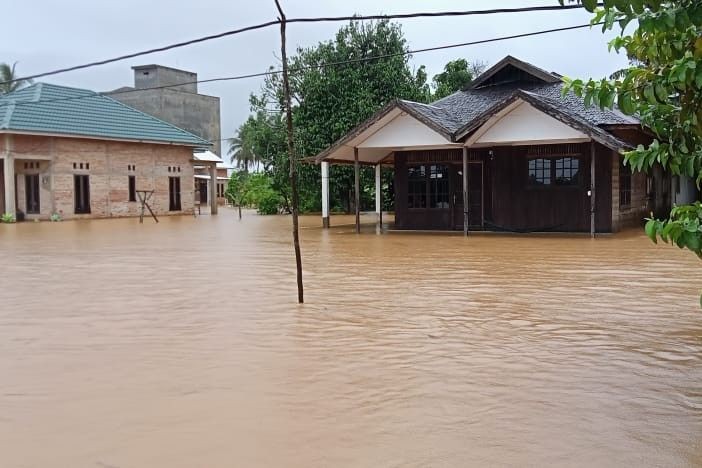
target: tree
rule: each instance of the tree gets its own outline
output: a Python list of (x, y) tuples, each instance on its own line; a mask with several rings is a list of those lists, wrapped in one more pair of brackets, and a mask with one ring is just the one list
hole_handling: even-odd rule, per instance
[(251, 118), (239, 127), (237, 131), (237, 136), (229, 140), (229, 147), (228, 154), (233, 165), (235, 161), (238, 168), (243, 168), (244, 172), (248, 172), (250, 166), (256, 165), (259, 161), (257, 154), (254, 150), (251, 132), (256, 132), (253, 127), (254, 123)]
[(0, 95), (9, 93), (29, 85), (33, 83), (33, 79), (13, 81), (17, 79), (16, 70), (17, 61), (11, 66), (6, 63), (0, 63), (0, 87)]
[(464, 59), (458, 59), (448, 62), (445, 66), (443, 72), (434, 76), (433, 83), (435, 90), (433, 95), (433, 99), (437, 100), (449, 95), (468, 86), (473, 79), (484, 71), (487, 63), (480, 61), (469, 62)]
[[(583, 7), (595, 14), (592, 23), (603, 23), (603, 32), (616, 26), (621, 29), (621, 35), (613, 39), (609, 45), (618, 52), (622, 49), (636, 65), (625, 70), (619, 78), (596, 80), (566, 79), (565, 93), (570, 90), (584, 97), (587, 104), (593, 103), (603, 108), (613, 108), (616, 102), (620, 110), (627, 114), (638, 116), (644, 126), (651, 130), (656, 137), (649, 146), (639, 145), (636, 149), (625, 153), (625, 162), (638, 171), (648, 171), (657, 163), (675, 175), (685, 175), (696, 180), (698, 187), (702, 184), (702, 2), (698, 0), (605, 0), (603, 8), (598, 8), (596, 0), (582, 0)], [(702, 202), (690, 205), (673, 207), (667, 220), (649, 219), (646, 225), (646, 233), (655, 243), (659, 237), (665, 242), (689, 249), (702, 258)], [(636, 25), (633, 31), (626, 33), (626, 27), (631, 24)]]
[[(407, 45), (399, 25), (386, 21), (364, 23), (352, 21), (340, 29), (333, 40), (322, 42), (313, 47), (298, 50), (290, 59), (290, 80), (295, 136), (295, 154), (312, 157), (322, 151), (389, 102), (397, 98), (428, 102), (431, 97), (424, 66), (414, 71), (410, 68)], [(281, 77), (272, 74), (265, 81), (260, 93), (251, 97), (252, 110), (255, 114), (257, 147), (268, 149), (261, 156), (275, 188), (280, 190), (283, 200), (289, 200), (289, 185), (279, 173), (287, 175), (289, 164), (284, 160), (285, 148), (279, 144), (284, 141), (280, 109), (284, 108)], [(305, 164), (299, 167), (300, 211), (320, 210), (321, 206), (319, 167)], [(330, 177), (331, 200), (350, 211), (353, 189), (353, 171), (351, 167), (335, 166)], [(374, 185), (372, 170), (363, 169), (362, 182), (364, 187)], [(361, 203), (370, 204), (369, 196), (364, 196)], [(376, 55), (384, 55), (381, 59), (364, 59)], [(328, 63), (349, 62), (332, 66)]]

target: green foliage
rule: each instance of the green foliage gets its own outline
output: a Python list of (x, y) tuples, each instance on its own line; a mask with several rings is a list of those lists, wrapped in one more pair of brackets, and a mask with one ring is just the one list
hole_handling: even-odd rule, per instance
[[(685, 175), (696, 180), (698, 187), (702, 184), (702, 3), (698, 0), (680, 0), (663, 2), (659, 0), (605, 0), (603, 8), (596, 8), (596, 2), (582, 0), (584, 7), (595, 14), (592, 23), (603, 22), (603, 31), (619, 27), (622, 34), (614, 38), (608, 46), (618, 52), (623, 50), (636, 65), (624, 70), (617, 79), (588, 80), (566, 79), (565, 93), (570, 90), (583, 97), (587, 104), (591, 103), (604, 108), (612, 108), (616, 105), (624, 113), (637, 116), (655, 135), (654, 141), (648, 146), (639, 145), (635, 150), (625, 153), (625, 162), (637, 170), (648, 171), (656, 163), (676, 175)], [(702, 231), (691, 227), (699, 225), (699, 205), (674, 207), (668, 220), (650, 220), (646, 231), (653, 234), (652, 238), (659, 236), (665, 241), (671, 240), (680, 246), (699, 254), (699, 246), (702, 241)], [(626, 35), (626, 29), (631, 24), (636, 28)]]
[(230, 178), (226, 192), (226, 196), (236, 205), (241, 206), (252, 206), (257, 208), (259, 214), (269, 215), (278, 213), (281, 205), (281, 201), (279, 193), (272, 187), (271, 179), (269, 175), (265, 173), (248, 173), (244, 171), (240, 171), (232, 174)]
[(10, 213), (5, 213), (0, 216), (0, 222), (5, 223), (14, 223), (16, 220), (14, 214)]
[[(0, 63), (0, 82), (5, 82), (14, 80), (17, 78), (16, 71), (16, 67), (17, 63), (16, 62), (11, 66), (6, 63)], [(0, 84), (0, 95), (9, 93), (16, 90), (29, 85), (33, 83), (33, 80), (20, 80), (10, 83), (6, 83)]]
[(50, 221), (55, 222), (63, 221), (62, 220), (62, 218), (60, 214), (58, 213), (53, 213), (50, 217)]
[(255, 135), (250, 134), (255, 131), (255, 127), (251, 126), (247, 121), (238, 128), (236, 137), (229, 139), (229, 147), (228, 154), (232, 164), (236, 161), (236, 166), (248, 172), (250, 166), (256, 165), (260, 160), (254, 148), (254, 141)]
[(483, 72), (486, 66), (485, 62), (477, 61), (470, 63), (464, 59), (458, 59), (448, 62), (445, 66), (443, 72), (434, 76), (433, 83), (435, 89), (433, 99), (437, 100), (449, 95), (466, 87), (477, 76)]
[[(386, 21), (364, 23), (353, 21), (338, 31), (334, 39), (309, 48), (299, 49), (290, 59), (290, 82), (293, 105), (294, 140), (296, 153), (302, 157), (314, 156), (331, 145), (357, 125), (395, 98), (429, 102), (431, 95), (424, 67), (412, 72), (409, 66), (409, 57), (401, 55), (366, 61), (361, 59), (373, 55), (401, 54), (409, 50), (399, 25)], [(259, 157), (271, 186), (279, 195), (281, 211), (289, 211), (290, 190), (289, 183), (289, 168), (282, 111), (284, 107), (281, 76), (272, 74), (265, 81), (260, 93), (251, 96), (250, 101), (253, 114), (242, 127), (239, 134), (254, 154)], [(301, 211), (321, 211), (320, 167), (313, 164), (299, 164), (298, 171)], [(333, 209), (351, 211), (354, 180), (353, 168), (348, 166), (332, 166), (330, 173), (330, 196)], [(361, 170), (362, 195), (361, 206), (372, 207), (374, 176), (372, 167)], [(327, 63), (353, 61), (335, 66), (325, 66)], [(386, 200), (391, 198), (389, 193), (383, 195)], [(393, 175), (386, 171), (385, 179)]]
[(702, 259), (702, 202), (697, 202), (692, 205), (677, 206), (672, 209), (669, 219), (662, 221), (649, 218), (644, 229), (653, 242), (657, 242), (659, 236), (664, 242), (674, 244), (681, 248), (686, 248), (696, 253)]

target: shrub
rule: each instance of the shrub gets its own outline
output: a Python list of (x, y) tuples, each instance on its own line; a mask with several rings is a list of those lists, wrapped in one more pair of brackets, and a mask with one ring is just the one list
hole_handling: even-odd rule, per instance
[(58, 213), (53, 213), (50, 218), (51, 221), (53, 222), (57, 222), (62, 221), (62, 218), (60, 214)]
[(0, 216), (0, 222), (5, 223), (14, 223), (15, 221), (15, 216), (11, 213), (5, 213)]

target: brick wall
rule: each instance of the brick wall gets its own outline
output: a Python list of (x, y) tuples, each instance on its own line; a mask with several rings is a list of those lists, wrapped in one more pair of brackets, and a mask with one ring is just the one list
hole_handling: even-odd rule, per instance
[(644, 218), (648, 216), (650, 208), (649, 203), (647, 185), (647, 177), (645, 173), (641, 172), (633, 172), (631, 178), (631, 203), (627, 206), (620, 206), (620, 160), (624, 157), (613, 150), (612, 155), (612, 209), (613, 233), (627, 227), (640, 226), (643, 222)]
[[(129, 202), (129, 175), (136, 176), (136, 190), (156, 190), (149, 204), (157, 215), (193, 213), (193, 183), (192, 150), (186, 147), (166, 145), (90, 140), (86, 139), (25, 136), (14, 136), (18, 195), (18, 208), (26, 213), (24, 174), (39, 173), (41, 182), (41, 215), (28, 215), (28, 219), (37, 218), (46, 219), (53, 213), (59, 213), (64, 219), (121, 216), (135, 216), (139, 214), (139, 202)], [(75, 214), (74, 203), (74, 174), (84, 174), (89, 176), (90, 190), (90, 214)], [(179, 177), (181, 189), (181, 211), (175, 212), (169, 211), (169, 177)], [(49, 159), (39, 162), (39, 169), (25, 168), (25, 161), (31, 161), (33, 157)]]

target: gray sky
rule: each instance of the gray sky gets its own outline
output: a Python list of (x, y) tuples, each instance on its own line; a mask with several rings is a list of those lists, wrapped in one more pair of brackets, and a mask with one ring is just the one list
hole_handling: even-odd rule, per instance
[[(175, 0), (151, 2), (143, 0), (81, 0), (21, 2), (12, 0), (5, 8), (6, 19), (3, 23), (4, 40), (0, 41), (0, 61), (18, 62), (19, 74), (26, 75), (155, 47), (274, 19), (277, 13), (273, 0), (242, 1), (220, 0)], [(155, 63), (193, 71), (202, 79), (265, 71), (271, 65), (278, 65), (279, 32), (276, 27), (99, 67), (48, 77), (44, 81), (102, 91), (134, 84), (130, 66)], [(411, 60), (412, 66), (426, 65), (430, 78), (441, 70), (446, 62), (460, 57), (483, 60), (491, 65), (509, 53), (545, 69), (576, 77), (602, 77), (625, 65), (627, 57), (607, 52), (607, 41), (613, 34), (603, 35), (599, 28), (550, 34), (415, 55)], [(421, 18), (402, 21), (404, 33), (411, 49), (468, 41), (586, 23), (591, 15), (583, 11), (508, 14), (455, 18)], [(481, 9), (558, 4), (556, 0), (434, 0), (430, 2), (417, 0), (365, 0), (345, 1), (281, 0), (289, 17), (392, 13), (427, 11)], [(200, 92), (221, 97), (222, 137), (230, 137), (249, 114), (248, 95), (260, 87), (262, 80), (257, 78), (244, 80), (200, 85)], [(289, 25), (288, 46), (310, 46), (332, 37), (342, 23)]]

